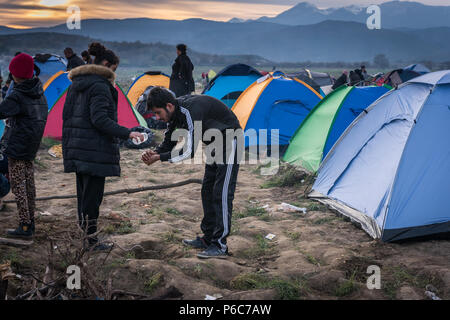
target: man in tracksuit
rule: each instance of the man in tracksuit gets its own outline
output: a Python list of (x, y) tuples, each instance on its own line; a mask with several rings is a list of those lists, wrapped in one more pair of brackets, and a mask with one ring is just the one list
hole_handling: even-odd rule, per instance
[[(142, 159), (148, 166), (157, 161), (176, 163), (194, 157), (196, 147), (200, 141), (194, 141), (194, 137), (200, 136), (200, 132), (195, 132), (194, 128), (198, 129), (201, 123), (201, 141), (208, 145), (212, 143), (203, 137), (207, 130), (215, 131), (222, 135), (223, 144), (215, 152), (211, 152), (211, 156), (207, 161), (201, 192), (204, 215), (201, 225), (201, 229), (204, 235), (193, 240), (183, 240), (183, 244), (205, 250), (198, 254), (198, 258), (226, 258), (228, 254), (227, 239), (231, 226), (232, 206), (239, 167), (239, 159), (238, 144), (243, 144), (243, 134), (238, 120), (232, 111), (224, 104), (215, 98), (204, 95), (183, 96), (177, 99), (169, 90), (159, 87), (155, 87), (150, 91), (147, 102), (148, 109), (156, 114), (157, 119), (169, 123), (163, 143), (153, 151), (148, 151), (142, 155)], [(177, 129), (185, 129), (187, 134), (184, 148), (180, 150), (174, 149), (178, 141), (172, 141), (172, 133)]]

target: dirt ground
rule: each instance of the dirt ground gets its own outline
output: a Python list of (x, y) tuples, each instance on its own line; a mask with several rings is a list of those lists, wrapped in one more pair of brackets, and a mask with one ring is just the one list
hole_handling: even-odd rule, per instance
[[(450, 299), (450, 240), (417, 241), (400, 244), (387, 244), (375, 241), (363, 231), (318, 203), (306, 198), (305, 193), (309, 179), (288, 169), (282, 170), (274, 177), (261, 175), (259, 165), (241, 165), (234, 203), (232, 229), (228, 242), (231, 255), (227, 260), (214, 259), (202, 260), (196, 257), (197, 250), (184, 247), (180, 241), (184, 238), (192, 238), (199, 234), (202, 209), (199, 184), (191, 184), (178, 188), (104, 197), (98, 226), (102, 229), (100, 236), (117, 243), (112, 252), (92, 255), (87, 262), (99, 284), (118, 290), (136, 293), (143, 296), (122, 295), (122, 299), (159, 297), (170, 287), (174, 287), (182, 295), (177, 299), (205, 299), (206, 295), (215, 295), (224, 299), (428, 299), (424, 292), (430, 288), (441, 299)], [(49, 237), (64, 239), (64, 235), (76, 232), (76, 199), (38, 201), (36, 233), (33, 245), (25, 248), (0, 245), (0, 263), (10, 261), (14, 273), (22, 277), (9, 282), (8, 295), (10, 299), (28, 291), (39, 283), (38, 279), (43, 279), (49, 259)], [(157, 163), (149, 168), (140, 161), (141, 150), (121, 149), (122, 177), (107, 178), (106, 191), (175, 182), (191, 178), (203, 178), (203, 165), (186, 164), (172, 165)], [(53, 158), (47, 152), (48, 148), (42, 148), (35, 163), (35, 173), (38, 196), (75, 194), (75, 175), (63, 173), (62, 159)], [(16, 225), (16, 206), (8, 203), (0, 215), (0, 233)], [(368, 277), (367, 268), (373, 264), (381, 268), (381, 289), (368, 290), (366, 283)], [(279, 206), (283, 202), (306, 208), (307, 213), (287, 212)], [(98, 298), (99, 293), (84, 293), (80, 291), (69, 298)], [(56, 257), (62, 270), (71, 262), (62, 255)], [(270, 233), (276, 236), (271, 240), (264, 238)], [(13, 199), (11, 193), (6, 199)]]

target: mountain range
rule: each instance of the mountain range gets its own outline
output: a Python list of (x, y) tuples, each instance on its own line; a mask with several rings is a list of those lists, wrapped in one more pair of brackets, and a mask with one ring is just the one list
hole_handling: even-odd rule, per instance
[[(418, 29), (440, 27), (450, 27), (450, 6), (428, 6), (418, 2), (400, 1), (392, 1), (380, 4), (382, 28), (388, 28), (392, 29), (399, 28), (407, 28)], [(306, 25), (319, 23), (326, 20), (349, 21), (365, 23), (370, 15), (366, 12), (367, 6), (359, 6), (355, 5), (339, 8), (320, 9), (313, 4), (306, 2), (301, 2), (290, 9), (274, 17), (261, 17), (256, 21), (275, 23), (289, 25)]]
[[(304, 61), (321, 62), (325, 61), (332, 62), (372, 61), (377, 54), (385, 54), (391, 62), (442, 61), (450, 60), (450, 35), (450, 6), (427, 6), (413, 2), (393, 1), (381, 5), (382, 13), (382, 30), (369, 30), (364, 21), (368, 18), (364, 8), (354, 6), (337, 9), (319, 9), (315, 6), (307, 3), (301, 3), (273, 18), (264, 17), (257, 20), (244, 21), (236, 19), (226, 22), (221, 22), (201, 19), (173, 20), (166, 20), (142, 18), (135, 19), (109, 20), (98, 19), (82, 20), (81, 30), (68, 30), (65, 24), (44, 28), (37, 28), (24, 30), (0, 27), (0, 34), (8, 35), (29, 32), (61, 33), (88, 37), (104, 41), (123, 42), (162, 43), (172, 45), (185, 42), (192, 50), (212, 55), (249, 55), (260, 56), (272, 61), (283, 62), (297, 62)], [(431, 12), (429, 17), (425, 12)]]

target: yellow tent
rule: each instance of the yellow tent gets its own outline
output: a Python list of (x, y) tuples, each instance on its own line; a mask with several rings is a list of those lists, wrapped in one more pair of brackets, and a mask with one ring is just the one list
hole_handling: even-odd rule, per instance
[(214, 78), (217, 74), (214, 70), (210, 69), (208, 73), (208, 77), (210, 80)]
[(130, 87), (126, 95), (134, 107), (135, 106), (139, 98), (149, 86), (159, 86), (169, 88), (170, 81), (170, 77), (162, 72), (156, 71), (149, 71), (137, 77)]

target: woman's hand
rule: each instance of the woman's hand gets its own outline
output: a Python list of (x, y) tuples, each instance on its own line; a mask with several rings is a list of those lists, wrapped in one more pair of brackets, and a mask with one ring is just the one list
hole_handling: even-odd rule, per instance
[(144, 135), (142, 133), (136, 132), (134, 132), (134, 131), (130, 133), (129, 138), (132, 139), (137, 139), (142, 142), (145, 140)]

